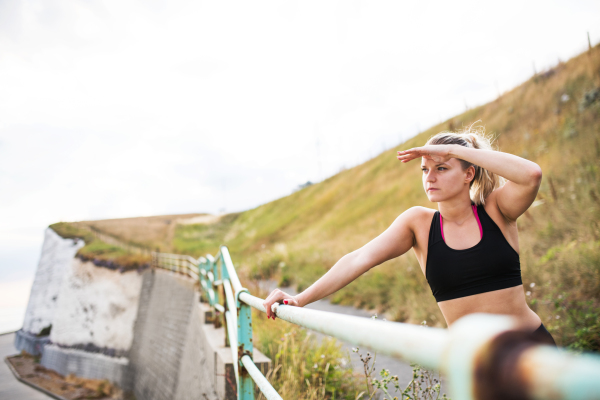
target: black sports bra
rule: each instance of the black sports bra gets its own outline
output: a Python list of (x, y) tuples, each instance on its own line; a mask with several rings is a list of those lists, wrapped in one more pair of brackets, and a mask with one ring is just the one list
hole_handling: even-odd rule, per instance
[(481, 227), (482, 237), (476, 245), (467, 249), (458, 250), (450, 248), (445, 242), (442, 235), (439, 210), (435, 212), (430, 227), (426, 268), (426, 278), (437, 302), (517, 286), (522, 284), (519, 255), (510, 245), (497, 225), (486, 212), (483, 205), (473, 207)]

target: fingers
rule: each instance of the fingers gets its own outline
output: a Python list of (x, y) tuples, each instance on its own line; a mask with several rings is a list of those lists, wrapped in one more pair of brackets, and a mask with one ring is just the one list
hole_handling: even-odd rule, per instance
[(397, 159), (401, 161), (402, 162), (408, 162), (414, 159), (422, 156), (422, 149), (420, 148), (413, 148), (406, 150), (397, 152)]
[(422, 151), (422, 148), (420, 147), (416, 147), (418, 148), (413, 148), (396, 152), (399, 154), (404, 154), (417, 153)]
[(272, 318), (273, 317), (271, 309), (271, 306), (276, 300), (278, 289), (274, 289), (267, 297), (263, 303), (268, 318)]
[(284, 299), (283, 302), (283, 304), (288, 305), (297, 306), (299, 305), (297, 300), (292, 296), (292, 297)]
[(290, 296), (278, 289), (274, 289), (265, 300), (263, 303), (268, 318), (275, 319), (276, 315), (271, 308), (273, 304), (278, 303), (282, 303), (283, 298), (289, 298)]
[(400, 155), (396, 158), (402, 162), (408, 162), (416, 158), (420, 157), (420, 155)]
[(265, 300), (262, 304), (265, 308), (266, 313), (268, 318), (276, 319), (276, 314), (271, 310), (273, 304), (277, 303), (281, 304), (299, 306), (299, 302), (295, 297), (288, 294), (278, 289), (274, 289)]

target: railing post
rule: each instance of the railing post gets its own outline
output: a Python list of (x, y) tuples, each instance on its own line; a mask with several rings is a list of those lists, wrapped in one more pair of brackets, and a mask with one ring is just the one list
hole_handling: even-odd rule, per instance
[(208, 292), (208, 288), (206, 276), (201, 272), (206, 271), (206, 265), (209, 261), (207, 260), (199, 264), (198, 271), (200, 283), (201, 291), (201, 295), (204, 300), (206, 300), (207, 303), (212, 306), (210, 297)]
[[(230, 308), (228, 303), (226, 293), (225, 286), (223, 283), (221, 286), (222, 290), (222, 294), (224, 301), (224, 305), (225, 311), (223, 314), (223, 324), (225, 328), (224, 330), (225, 332), (224, 338), (226, 347), (231, 347), (231, 342), (229, 336), (228, 323), (225, 314)], [(229, 276), (221, 253), (219, 256), (220, 268), (215, 268), (215, 273), (219, 272), (218, 273), (218, 278), (223, 282), (230, 277)]]
[[(213, 277), (212, 281), (209, 280), (208, 285), (213, 296), (213, 310), (215, 304), (220, 304), (220, 289), (215, 287), (214, 282), (216, 280), (218, 280), (218, 275), (216, 274), (217, 268), (217, 264), (218, 260), (212, 259), (209, 265), (210, 270), (206, 273), (210, 272)], [(223, 325), (225, 318), (225, 312), (221, 313), (215, 309), (215, 315), (213, 320), (213, 324), (215, 328), (219, 328)]]
[(251, 306), (239, 301), (239, 293), (244, 292), (249, 293), (246, 288), (243, 288), (235, 293), (235, 298), (237, 310), (237, 320), (238, 330), (237, 334), (238, 350), (238, 355), (237, 366), (239, 373), (240, 380), (238, 398), (240, 400), (254, 400), (254, 381), (244, 366), (242, 365), (241, 358), (246, 355), (253, 359), (252, 324)]

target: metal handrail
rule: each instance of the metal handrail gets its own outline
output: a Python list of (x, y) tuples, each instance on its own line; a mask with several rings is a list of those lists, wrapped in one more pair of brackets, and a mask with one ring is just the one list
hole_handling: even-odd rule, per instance
[[(427, 368), (439, 370), (447, 376), (451, 395), (454, 400), (541, 399), (600, 400), (600, 355), (591, 353), (578, 355), (540, 343), (528, 332), (519, 330), (515, 318), (489, 314), (470, 314), (455, 322), (450, 329), (433, 328), (404, 323), (376, 320), (274, 303), (271, 310), (281, 319), (332, 336), (355, 345), (367, 347), (380, 353), (415, 362)], [(254, 399), (254, 382), (267, 399), (282, 399), (253, 362), (252, 332), (250, 307), (266, 313), (262, 299), (250, 294), (241, 284), (226, 246), (222, 246), (215, 257), (208, 255), (197, 260), (187, 256), (181, 256), (196, 266), (197, 272), (187, 267), (182, 273), (194, 272), (212, 307), (224, 315), (226, 337), (236, 364), (235, 373), (238, 399)], [(156, 253), (157, 266), (171, 270), (168, 262), (178, 258), (168, 254)], [(214, 289), (218, 286), (223, 286), (225, 307), (219, 303), (218, 293)]]

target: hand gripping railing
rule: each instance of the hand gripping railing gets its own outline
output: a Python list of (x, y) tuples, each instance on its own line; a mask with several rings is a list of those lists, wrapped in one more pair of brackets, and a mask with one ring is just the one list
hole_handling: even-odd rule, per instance
[[(455, 322), (450, 329), (433, 328), (403, 323), (383, 321), (314, 310), (275, 303), (271, 310), (281, 319), (384, 354), (415, 362), (427, 368), (439, 370), (447, 377), (451, 396), (455, 400), (567, 399), (572, 400), (600, 400), (600, 355), (591, 353), (578, 355), (540, 343), (530, 333), (518, 329), (515, 321), (512, 317), (488, 314), (470, 314)], [(209, 255), (196, 260), (188, 256), (155, 253), (156, 266), (199, 278), (201, 286), (211, 306), (225, 315), (226, 334), (236, 365), (235, 372), (238, 400), (254, 399), (254, 382), (268, 399), (282, 399), (253, 362), (251, 307), (266, 313), (262, 299), (251, 295), (241, 284), (226, 246), (221, 246), (219, 253), (214, 258)], [(216, 287), (222, 285), (225, 296), (223, 307), (220, 303)]]

